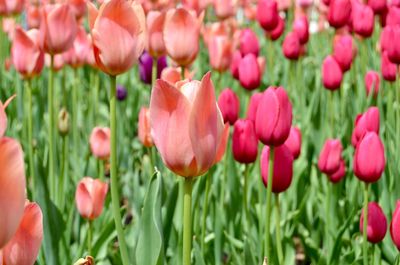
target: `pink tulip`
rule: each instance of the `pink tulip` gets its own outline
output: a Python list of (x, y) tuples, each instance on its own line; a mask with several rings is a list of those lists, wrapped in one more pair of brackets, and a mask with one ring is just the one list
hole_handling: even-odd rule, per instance
[(68, 2), (76, 19), (78, 20), (85, 16), (87, 12), (87, 0), (69, 0), (66, 2)]
[(254, 124), (251, 120), (247, 119), (240, 119), (235, 122), (234, 127), (232, 139), (232, 147), (233, 155), (235, 160), (241, 163), (247, 164), (255, 162), (257, 157), (258, 149), (258, 140), (255, 131)]
[(241, 31), (240, 38), (240, 49), (242, 56), (246, 56), (246, 55), (251, 53), (255, 55), (255, 57), (257, 57), (259, 53), (260, 48), (257, 36), (251, 29), (245, 29)]
[(261, 80), (261, 70), (258, 63), (256, 56), (252, 53), (248, 54), (242, 58), (239, 64), (239, 79), (240, 83), (244, 88), (248, 90), (252, 90), (257, 88), (260, 86)]
[(95, 6), (89, 2), (89, 22), (94, 49), (95, 59), (100, 69), (107, 74), (114, 76), (118, 75), (127, 71), (135, 64), (142, 53), (145, 45), (146, 36), (145, 27), (145, 16), (141, 5), (134, 1), (116, 0), (111, 0), (103, 3), (98, 11)]
[(260, 102), (263, 97), (263, 93), (259, 92), (256, 92), (251, 96), (250, 101), (248, 107), (247, 114), (247, 118), (255, 123), (258, 106)]
[[(43, 237), (43, 217), (42, 212), (38, 204), (27, 202), (24, 207), (23, 216), (16, 232), (6, 246), (0, 250), (0, 259), (0, 264), (15, 265), (33, 265), (37, 258)], [(1, 260), (2, 255), (3, 260)]]
[(257, 108), (256, 121), (255, 123), (256, 133), (261, 142), (267, 145), (277, 146), (281, 145), (285, 142), (289, 135), (292, 122), (292, 106), (287, 94), (283, 87), (269, 87), (263, 94), (263, 96)]
[(300, 57), (301, 51), (301, 46), (299, 36), (294, 32), (289, 32), (291, 33), (287, 34), (283, 42), (282, 47), (283, 53), (286, 58), (292, 60), (296, 60)]
[(150, 118), (150, 113), (148, 108), (146, 107), (142, 107), (139, 113), (138, 126), (138, 136), (141, 143), (146, 147), (150, 147), (154, 145), (151, 135)]
[(213, 0), (213, 3), (215, 14), (218, 18), (223, 20), (232, 16), (235, 15), (236, 10), (235, 9), (235, 0)]
[(352, 8), (351, 1), (349, 0), (331, 0), (329, 5), (328, 18), (329, 23), (332, 27), (336, 28), (340, 28), (346, 25), (348, 22), (351, 16)]
[(368, 0), (368, 6), (370, 6), (374, 12), (376, 14), (380, 14), (384, 12), (387, 7), (386, 2), (386, 0)]
[(184, 8), (179, 8), (170, 10), (169, 10), (166, 16), (163, 33), (164, 43), (168, 54), (179, 66), (188, 66), (194, 61), (198, 53), (199, 48), (200, 23), (198, 18)]
[(307, 43), (309, 39), (309, 25), (307, 17), (305, 15), (301, 15), (294, 20), (293, 25), (293, 29), (291, 30), (297, 34), (301, 45), (303, 45)]
[(341, 181), (346, 174), (346, 165), (344, 160), (342, 158), (340, 161), (339, 168), (333, 173), (328, 176), (330, 181), (333, 183), (337, 183)]
[(292, 126), (288, 137), (284, 144), (287, 146), (292, 153), (294, 159), (297, 159), (299, 156), (301, 151), (301, 147), (302, 137), (300, 129), (298, 127), (294, 127)]
[[(283, 145), (276, 147), (275, 150), (273, 165), (272, 190), (272, 192), (277, 193), (283, 192), (288, 189), (292, 181), (293, 173), (293, 157), (291, 152), (287, 146), (283, 144)], [(269, 163), (269, 159), (270, 149), (268, 146), (265, 146), (262, 151), (260, 163), (261, 163), (261, 173), (263, 182), (266, 188), (268, 184)]]
[(219, 145), (217, 146), (217, 150), (215, 159), (214, 160), (214, 164), (216, 164), (220, 162), (224, 156), (228, 142), (230, 133), (230, 128), (229, 123), (225, 123), (221, 138)]
[(94, 127), (92, 131), (90, 136), (90, 140), (89, 141), (92, 154), (97, 158), (103, 160), (108, 159), (108, 158), (110, 154), (110, 129), (106, 127)]
[[(377, 243), (381, 242), (384, 238), (386, 234), (387, 228), (387, 222), (385, 214), (377, 202), (368, 202), (368, 210), (367, 217), (368, 215), (367, 228), (367, 240), (372, 243)], [(362, 211), (360, 218), (360, 232), (363, 233), (364, 217), (364, 211)]]
[(93, 220), (100, 216), (102, 212), (104, 206), (104, 202), (107, 194), (108, 188), (108, 184), (101, 181), (101, 180), (88, 177), (84, 177), (78, 184), (75, 195), (75, 199), (76, 205), (81, 216), (86, 219)]
[(382, 142), (378, 135), (374, 132), (367, 132), (364, 136), (358, 143), (355, 152), (353, 162), (353, 169), (356, 176), (362, 181), (369, 183), (376, 182), (381, 176), (384, 170), (386, 161), (385, 160), (384, 147)]
[(50, 6), (45, 6), (42, 10), (42, 19), (40, 25), (40, 34), (41, 46), (44, 50), (46, 52), (53, 55), (61, 53), (66, 51), (72, 47), (77, 31), (77, 23), (74, 16), (73, 12), (68, 4), (58, 4)]
[(396, 25), (394, 26), (390, 26), (389, 37), (387, 45), (387, 51), (388, 57), (391, 62), (396, 64), (399, 65), (400, 63), (400, 48), (397, 44), (400, 40), (400, 25)]
[(270, 31), (267, 31), (266, 33), (269, 38), (274, 41), (280, 38), (282, 35), (285, 29), (285, 20), (278, 16), (278, 23), (276, 27)]
[(0, 138), (0, 204), (0, 249), (4, 247), (7, 243), (14, 235), (23, 216), (25, 201), (25, 177), (23, 152), (19, 143), (13, 139), (5, 137)]
[(223, 120), (216, 102), (214, 91), (214, 86), (210, 77), (210, 73), (207, 73), (200, 82), (196, 80), (192, 81), (185, 80), (174, 85), (159, 79), (153, 88), (150, 103), (150, 122), (152, 130), (152, 134), (154, 142), (165, 164), (170, 170), (179, 175), (185, 177), (192, 177), (199, 176), (205, 173), (214, 163), (222, 137), (224, 128)]
[(343, 72), (344, 72), (348, 71), (351, 67), (351, 66), (353, 59), (354, 54), (353, 45), (353, 40), (351, 36), (352, 35), (341, 35), (334, 43), (334, 47), (333, 56), (336, 61), (339, 65)]
[(267, 31), (273, 30), (278, 24), (278, 19), (279, 15), (278, 10), (278, 5), (276, 1), (274, 0), (260, 0), (258, 1), (257, 12), (257, 19), (262, 28)]
[(343, 77), (342, 69), (341, 68), (334, 58), (330, 55), (324, 59), (322, 67), (322, 74), (323, 84), (326, 89), (334, 91), (340, 88)]
[(378, 134), (379, 134), (380, 118), (379, 109), (376, 107), (370, 107), (366, 112), (357, 116), (355, 123), (355, 127), (353, 131), (352, 138), (352, 144), (355, 148), (356, 147), (358, 143), (367, 132), (374, 132)]
[(392, 5), (390, 6), (389, 6), (387, 15), (386, 16), (386, 26), (392, 26), (399, 25), (400, 23), (400, 7), (399, 7)]
[(63, 53), (63, 56), (64, 62), (70, 65), (74, 68), (77, 68), (83, 65), (87, 62), (87, 54), (91, 52), (93, 52), (91, 48), (91, 43), (84, 28), (81, 25), (78, 29), (78, 32), (76, 37), (73, 43), (73, 45), (67, 52)]
[(375, 71), (368, 71), (365, 76), (365, 85), (366, 93), (368, 96), (371, 91), (372, 90), (374, 94), (374, 97), (376, 97), (379, 91), (380, 87), (380, 78), (379, 73), (378, 73)]
[(232, 55), (233, 51), (232, 46), (232, 42), (227, 36), (223, 35), (215, 35), (210, 37), (210, 41), (208, 47), (209, 54), (211, 67), (221, 73), (227, 70), (231, 64)]
[(328, 139), (324, 144), (324, 145), (319, 155), (318, 166), (319, 170), (324, 173), (329, 175), (333, 174), (339, 169), (341, 161), (341, 157), (343, 148), (341, 143), (340, 140), (334, 139)]
[(313, 5), (313, 0), (296, 0), (296, 5), (304, 9), (307, 9)]
[(37, 30), (40, 26), (41, 16), (41, 12), (40, 7), (32, 4), (29, 4), (26, 10), (26, 20), (28, 28), (31, 29), (36, 28)]
[(396, 204), (396, 207), (393, 213), (392, 220), (390, 226), (390, 232), (392, 240), (395, 245), (400, 252), (400, 200), (398, 200)]
[(18, 26), (15, 31), (14, 39), (12, 43), (11, 52), (12, 61), (15, 68), (24, 78), (31, 78), (36, 75), (40, 74), (43, 68), (44, 64), (44, 55), (43, 51), (39, 48), (39, 34), (38, 30), (34, 29), (30, 30), (26, 32)]
[(25, 1), (23, 0), (3, 0), (1, 1), (0, 2), (0, 16), (11, 16), (16, 15), (22, 12), (24, 8)]
[(365, 38), (369, 37), (372, 35), (374, 28), (374, 14), (372, 9), (367, 5), (361, 4), (362, 3), (357, 3), (353, 5), (352, 12), (353, 29), (355, 33)]
[[(180, 81), (181, 81), (181, 68), (179, 67), (165, 67), (161, 73), (161, 79), (170, 83), (174, 85), (176, 83)], [(194, 75), (194, 72), (191, 72), (187, 69), (184, 70), (184, 75), (185, 79), (192, 79)]]
[(239, 99), (235, 92), (229, 88), (225, 88), (221, 93), (219, 97), (218, 98), (218, 104), (219, 108), (221, 111), (224, 121), (224, 123), (230, 123), (228, 124), (232, 125), (235, 123), (238, 118), (240, 105)]
[(392, 36), (394, 27), (392, 26), (387, 26), (383, 28), (380, 36), (380, 40), (379, 45), (380, 45), (380, 49), (383, 53), (383, 51), (387, 51), (390, 44), (392, 40)]
[(396, 79), (398, 69), (397, 65), (391, 62), (388, 57), (387, 52), (388, 51), (383, 51), (383, 52), (381, 56), (381, 72), (383, 79), (389, 82), (393, 82), (397, 80)]
[(148, 40), (147, 45), (147, 50), (153, 58), (158, 58), (166, 54), (166, 50), (163, 37), (163, 31), (165, 20), (165, 13), (156, 11), (150, 11), (147, 15), (146, 19), (147, 19)]

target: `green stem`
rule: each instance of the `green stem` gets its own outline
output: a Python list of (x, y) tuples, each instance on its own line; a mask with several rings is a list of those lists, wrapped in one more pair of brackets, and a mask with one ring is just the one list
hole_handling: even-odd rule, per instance
[(368, 183), (365, 183), (364, 190), (364, 206), (363, 213), (364, 217), (363, 226), (363, 263), (364, 265), (368, 265), (368, 247), (367, 234), (368, 214), (368, 190), (369, 188)]
[(98, 165), (98, 178), (103, 181), (104, 181), (105, 174), (104, 173), (104, 161), (99, 159), (97, 160), (98, 162), (97, 161)]
[(326, 198), (326, 217), (325, 230), (326, 236), (325, 234), (326, 240), (326, 249), (328, 254), (331, 249), (330, 246), (331, 241), (330, 240), (330, 234), (331, 236), (330, 230), (331, 222), (330, 224), (331, 214), (331, 196), (332, 190), (330, 189), (331, 185), (327, 179)]
[(60, 185), (58, 193), (60, 209), (64, 209), (64, 199), (65, 197), (63, 193), (65, 184), (65, 170), (67, 166), (68, 161), (67, 142), (67, 135), (66, 135), (62, 137), (62, 156), (60, 172)]
[(191, 216), (191, 209), (192, 193), (192, 189), (193, 179), (191, 178), (185, 178), (184, 181), (184, 202), (183, 225), (183, 265), (190, 265), (191, 263), (191, 243), (192, 239), (191, 232), (191, 227), (192, 223)]
[(205, 242), (205, 234), (207, 229), (206, 226), (206, 221), (208, 209), (209, 192), (211, 183), (211, 177), (208, 173), (205, 177), (206, 177), (206, 188), (204, 200), (204, 204), (202, 218), (202, 222), (201, 241), (201, 248), (203, 256), (204, 256)]
[(49, 126), (48, 130), (49, 136), (48, 134), (49, 144), (49, 174), (48, 176), (52, 184), (51, 187), (52, 195), (55, 196), (56, 190), (56, 177), (54, 174), (54, 97), (53, 93), (54, 75), (54, 57), (52, 54), (51, 56), (49, 73), (48, 90), (48, 112)]
[(284, 264), (284, 258), (282, 248), (281, 238), (280, 223), (280, 211), (279, 194), (276, 194), (276, 198), (275, 202), (276, 208), (276, 221), (275, 219), (276, 227), (276, 239), (278, 258), (278, 264)]
[(266, 210), (265, 231), (265, 250), (264, 255), (268, 262), (270, 262), (270, 228), (271, 206), (271, 197), (273, 181), (274, 159), (274, 147), (270, 145), (269, 163), (268, 182), (267, 189), (266, 206)]
[(335, 113), (334, 112), (334, 98), (333, 91), (328, 91), (329, 95), (329, 101), (330, 121), (331, 133), (331, 137), (334, 137), (334, 123), (335, 125), (334, 117)]
[(92, 220), (88, 220), (88, 237), (87, 241), (88, 247), (88, 255), (90, 255), (92, 251), (91, 247), (92, 245)]
[(32, 193), (35, 192), (35, 176), (34, 171), (35, 173), (34, 166), (33, 143), (33, 133), (32, 112), (32, 90), (31, 79), (30, 79), (28, 80), (27, 81), (27, 94), (28, 122), (28, 148), (29, 162), (30, 178), (32, 185)]
[[(93, 72), (94, 76), (94, 82), (93, 99), (93, 125), (94, 127), (97, 123), (98, 104), (99, 98), (99, 74), (98, 76), (97, 72)], [(95, 70), (94, 70), (92, 71), (97, 71)]]
[[(72, 128), (73, 148), (73, 161), (78, 161), (79, 148), (78, 137), (78, 129), (77, 122), (78, 124), (77, 118), (79, 110), (78, 109), (78, 97), (77, 93), (78, 88), (77, 88), (79, 80), (78, 77), (78, 70), (74, 68), (74, 84), (72, 87)], [(77, 169), (79, 165), (79, 163), (73, 163), (75, 164), (74, 169), (74, 174), (79, 177), (80, 173)]]
[(244, 183), (243, 200), (243, 207), (245, 211), (246, 228), (248, 228), (250, 224), (249, 219), (249, 214), (247, 198), (248, 196), (248, 179), (249, 165), (247, 164), (245, 164), (244, 175)]
[(111, 162), (110, 167), (111, 179), (111, 197), (113, 214), (118, 237), (122, 262), (123, 265), (128, 265), (129, 261), (126, 242), (125, 241), (120, 211), (120, 204), (119, 206), (120, 199), (118, 187), (117, 164), (117, 144), (116, 111), (116, 76), (110, 76), (110, 116), (111, 138)]
[(154, 87), (157, 77), (157, 62), (158, 62), (157, 58), (153, 58), (152, 67), (152, 80), (151, 84), (153, 88)]

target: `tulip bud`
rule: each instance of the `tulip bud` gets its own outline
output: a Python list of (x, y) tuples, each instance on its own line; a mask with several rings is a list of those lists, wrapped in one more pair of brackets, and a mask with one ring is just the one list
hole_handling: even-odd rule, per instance
[(238, 96), (234, 93), (234, 91), (229, 88), (225, 88), (221, 93), (218, 99), (218, 105), (221, 111), (224, 120), (224, 124), (228, 122), (231, 126), (235, 123), (238, 118), (239, 111), (240, 105)]
[[(293, 171), (293, 157), (291, 152), (287, 146), (283, 144), (283, 145), (274, 148), (274, 153), (272, 185), (272, 192), (277, 193), (283, 192), (288, 189), (292, 181)], [(260, 163), (261, 163), (261, 173), (263, 182), (265, 187), (268, 185), (269, 163), (270, 147), (265, 146), (262, 151)]]
[(396, 26), (391, 26), (390, 36), (388, 40), (387, 47), (388, 57), (391, 62), (396, 64), (400, 64), (400, 47), (396, 44), (400, 43), (400, 25), (394, 25)]
[(95, 261), (94, 261), (93, 257), (89, 256), (84, 257), (86, 258), (81, 258), (73, 264), (76, 265), (95, 265)]
[(240, 83), (244, 88), (248, 90), (252, 90), (257, 88), (260, 86), (261, 80), (261, 74), (259, 65), (257, 59), (255, 55), (251, 53), (249, 53), (241, 59), (239, 66), (239, 79)]
[(239, 80), (239, 66), (242, 59), (242, 57), (240, 51), (236, 51), (233, 55), (230, 67), (230, 70), (232, 75), (235, 79)]
[(215, 36), (211, 36), (208, 48), (210, 60), (210, 65), (211, 65), (213, 69), (217, 70), (219, 72), (223, 72), (228, 69), (231, 63), (232, 55), (232, 43), (230, 39), (226, 36), (224, 35), (217, 35)]
[(333, 57), (329, 55), (330, 56), (327, 56), (323, 62), (322, 69), (322, 74), (323, 84), (326, 89), (334, 91), (335, 90), (340, 88), (343, 76), (342, 70), (341, 69), (339, 65)]
[(391, 62), (388, 57), (387, 52), (388, 51), (383, 51), (381, 58), (381, 71), (383, 79), (389, 82), (393, 82), (396, 81), (397, 71), (397, 65)]
[[(384, 238), (386, 234), (387, 228), (387, 222), (386, 217), (378, 203), (374, 202), (368, 202), (368, 210), (367, 214), (368, 218), (367, 225), (367, 240), (372, 243), (377, 243), (381, 242)], [(364, 217), (364, 211), (362, 211), (360, 218), (360, 232), (363, 233)]]
[(302, 15), (294, 20), (293, 27), (293, 32), (294, 32), (298, 35), (301, 46), (307, 43), (309, 39), (309, 25), (307, 17), (304, 15)]
[(374, 132), (367, 132), (357, 145), (354, 156), (353, 163), (353, 169), (356, 176), (362, 181), (369, 183), (376, 182), (381, 176), (384, 170), (386, 161), (385, 160), (384, 147), (382, 142), (378, 135)]
[(254, 54), (256, 58), (257, 57), (259, 53), (260, 48), (258, 39), (256, 34), (250, 29), (245, 29), (241, 31), (240, 38), (240, 51), (243, 57), (250, 53)]
[(392, 5), (390, 6), (389, 7), (388, 12), (386, 16), (386, 26), (390, 26), (399, 25), (400, 23), (400, 7), (399, 7)]
[(346, 174), (346, 165), (344, 160), (342, 158), (340, 161), (339, 167), (336, 172), (333, 173), (328, 176), (330, 181), (333, 183), (338, 183)]
[(285, 20), (278, 16), (278, 22), (277, 26), (273, 29), (269, 31), (266, 32), (267, 36), (273, 41), (274, 41), (280, 38), (284, 31), (285, 27)]
[(340, 140), (334, 139), (328, 139), (324, 144), (324, 145), (319, 155), (318, 166), (319, 170), (324, 173), (329, 175), (333, 174), (339, 169), (341, 161), (342, 150), (343, 148), (341, 143)]
[(151, 11), (146, 15), (146, 22), (148, 33), (148, 37), (147, 46), (146, 50), (150, 53), (153, 58), (157, 58), (165, 55), (166, 53), (165, 46), (163, 38), (163, 30), (166, 14), (165, 12)]
[(119, 101), (124, 101), (126, 99), (127, 95), (127, 91), (125, 87), (121, 85), (118, 84), (117, 87), (116, 92), (116, 96)]
[(98, 179), (94, 179), (89, 177), (84, 177), (78, 184), (77, 189), (75, 195), (75, 199), (76, 205), (81, 216), (86, 219), (93, 220), (100, 216), (102, 212), (104, 206), (104, 202), (107, 194), (108, 188), (108, 184)]
[(386, 9), (387, 8), (386, 1), (386, 0), (368, 0), (368, 6), (371, 7), (371, 8), (375, 14), (379, 14), (383, 13)]
[(257, 110), (259, 103), (263, 96), (263, 93), (259, 92), (255, 92), (251, 97), (250, 100), (248, 107), (247, 114), (247, 118), (255, 123), (256, 118)]
[(398, 200), (396, 204), (396, 207), (393, 213), (392, 220), (390, 226), (390, 232), (392, 240), (395, 245), (400, 252), (400, 200)]
[(287, 146), (292, 153), (292, 154), (295, 160), (296, 159), (299, 157), (301, 151), (301, 147), (302, 137), (300, 129), (298, 127), (294, 127), (292, 126), (288, 137), (284, 144)]
[(139, 139), (144, 146), (146, 147), (150, 147), (154, 145), (151, 135), (150, 118), (150, 116), (149, 109), (145, 107), (142, 107), (139, 113), (138, 126), (138, 135)]
[(58, 130), (61, 136), (65, 136), (68, 134), (69, 130), (69, 114), (65, 108), (62, 108), (59, 113), (58, 118)]
[[(146, 84), (151, 84), (152, 80), (153, 63), (153, 59), (148, 52), (144, 52), (143, 53), (139, 58), (139, 71), (140, 79)], [(165, 56), (163, 56), (157, 59), (157, 78), (160, 78), (163, 69), (167, 67), (167, 61)]]
[(330, 25), (331, 26), (335, 28), (340, 28), (346, 25), (348, 22), (351, 16), (352, 7), (351, 2), (350, 0), (331, 0), (329, 5), (328, 16), (328, 21)]
[(257, 157), (258, 149), (258, 140), (255, 131), (254, 124), (251, 120), (247, 119), (241, 120), (242, 119), (235, 121), (232, 139), (232, 147), (233, 155), (235, 160), (241, 163), (247, 164), (255, 162)]
[(278, 5), (276, 1), (274, 0), (260, 0), (259, 2), (258, 0), (257, 13), (257, 19), (260, 25), (264, 30), (269, 31), (274, 29), (278, 24), (279, 16), (278, 9)]
[(379, 91), (380, 87), (380, 80), (379, 73), (378, 73), (375, 71), (368, 71), (365, 76), (365, 84), (366, 94), (369, 95), (370, 91), (373, 90), (374, 96), (375, 97), (376, 97)]
[(352, 14), (353, 28), (354, 32), (363, 37), (366, 38), (371, 36), (373, 32), (374, 28), (374, 15), (373, 11), (369, 6), (359, 3), (354, 2), (357, 3), (353, 5)]
[(301, 46), (299, 36), (294, 32), (289, 32), (291, 33), (287, 34), (283, 42), (282, 47), (284, 56), (288, 59), (293, 60), (297, 60), (300, 56), (301, 50)]
[(108, 158), (110, 154), (110, 129), (106, 127), (95, 127), (92, 131), (90, 136), (90, 140), (89, 140), (91, 151), (94, 156), (99, 159), (104, 160), (108, 159)]
[(286, 92), (283, 87), (269, 87), (263, 94), (257, 109), (256, 120), (255, 125), (256, 129), (256, 133), (261, 142), (267, 145), (277, 146), (281, 145), (285, 142), (289, 135), (292, 122), (292, 106)]
[(221, 20), (229, 18), (231, 16), (235, 15), (235, 2), (237, 1), (231, 0), (213, 0), (213, 3), (215, 14)]
[(366, 112), (357, 116), (355, 123), (355, 127), (352, 134), (352, 144), (355, 148), (356, 147), (358, 143), (365, 134), (367, 132), (374, 132), (378, 134), (379, 134), (380, 118), (379, 109), (376, 107), (370, 107)]
[(341, 35), (334, 43), (334, 48), (333, 56), (336, 61), (339, 65), (343, 72), (345, 72), (349, 70), (351, 66), (353, 59), (353, 40), (351, 36), (352, 35)]

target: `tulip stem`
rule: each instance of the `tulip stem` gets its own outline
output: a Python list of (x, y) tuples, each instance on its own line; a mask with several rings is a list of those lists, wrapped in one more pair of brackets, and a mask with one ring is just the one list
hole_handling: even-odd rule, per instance
[(208, 205), (209, 193), (211, 182), (210, 180), (211, 178), (210, 174), (208, 174), (204, 177), (206, 177), (206, 188), (204, 202), (202, 218), (202, 222), (201, 241), (201, 248), (203, 256), (204, 256), (205, 241), (206, 225), (206, 221), (208, 209)]
[(243, 201), (243, 206), (245, 211), (246, 225), (246, 231), (250, 224), (249, 221), (249, 214), (247, 201), (248, 193), (248, 179), (249, 165), (247, 164), (245, 164), (244, 175), (244, 184)]
[(49, 136), (48, 134), (49, 144), (49, 159), (48, 163), (49, 167), (49, 175), (48, 175), (51, 185), (52, 183), (51, 187), (52, 195), (55, 196), (56, 190), (56, 177), (54, 174), (54, 97), (53, 93), (54, 75), (54, 55), (51, 55), (50, 58), (49, 81), (48, 79), (48, 114), (49, 126), (48, 130)]
[(364, 265), (368, 265), (368, 249), (367, 234), (368, 214), (368, 190), (369, 188), (368, 183), (365, 183), (364, 190), (364, 198), (363, 217), (364, 215), (363, 224), (363, 263)]
[(64, 201), (65, 197), (63, 193), (64, 192), (65, 182), (65, 170), (68, 166), (67, 151), (68, 144), (67, 143), (67, 135), (63, 135), (62, 140), (62, 157), (60, 169), (60, 180), (59, 191), (57, 192), (59, 197), (59, 205), (60, 209), (64, 209)]
[(117, 232), (122, 262), (123, 265), (128, 265), (129, 261), (126, 242), (125, 241), (121, 218), (119, 201), (120, 201), (118, 186), (117, 165), (117, 141), (116, 118), (116, 76), (110, 76), (110, 116), (111, 138), (111, 162), (110, 166), (111, 180), (111, 196), (113, 215)]
[(274, 147), (270, 145), (269, 163), (268, 182), (267, 186), (266, 205), (266, 210), (265, 231), (265, 252), (264, 254), (266, 259), (270, 262), (270, 222), (271, 212), (270, 214), (271, 206), (271, 197), (273, 180), (274, 160)]
[(157, 77), (157, 62), (158, 62), (157, 58), (153, 58), (152, 67), (152, 79), (151, 86), (154, 87)]
[[(72, 87), (72, 129), (73, 147), (73, 151), (72, 153), (73, 157), (73, 161), (78, 161), (78, 156), (79, 152), (78, 151), (79, 147), (78, 138), (78, 129), (77, 125), (78, 105), (77, 106), (78, 97), (77, 92), (78, 88), (77, 88), (79, 80), (78, 79), (78, 70), (74, 68), (74, 83)], [(74, 163), (74, 170), (73, 170), (75, 175), (78, 176), (81, 174), (77, 170), (78, 165), (79, 167), (79, 163)]]
[(330, 119), (331, 125), (330, 123), (331, 129), (331, 137), (334, 137), (334, 123), (335, 125), (334, 118), (334, 96), (333, 91), (328, 91), (329, 95), (329, 105), (330, 117), (331, 121)]
[(191, 233), (191, 227), (192, 223), (191, 216), (191, 209), (192, 193), (192, 189), (193, 179), (191, 178), (184, 178), (184, 196), (183, 229), (183, 265), (190, 265), (191, 263), (191, 242), (192, 238)]
[(32, 190), (30, 191), (34, 192), (35, 190), (35, 179), (34, 172), (35, 172), (34, 168), (33, 147), (33, 138), (32, 134), (33, 130), (32, 119), (32, 90), (31, 79), (28, 79), (26, 83), (27, 85), (27, 98), (28, 118), (28, 146), (29, 164), (30, 180), (32, 184)]
[(276, 221), (275, 219), (276, 225), (276, 239), (278, 258), (278, 264), (283, 264), (284, 262), (284, 258), (282, 248), (281, 238), (280, 223), (280, 211), (279, 194), (276, 194), (276, 198), (275, 202), (276, 208)]
[(181, 66), (181, 80), (184, 80), (185, 78), (185, 67), (183, 66)]
[(87, 241), (88, 247), (88, 255), (90, 255), (92, 250), (91, 248), (92, 238), (92, 220), (88, 220), (88, 232), (87, 232), (88, 234), (87, 239), (88, 237)]
[(104, 181), (105, 174), (104, 173), (104, 161), (99, 159), (98, 160), (98, 177), (100, 180)]

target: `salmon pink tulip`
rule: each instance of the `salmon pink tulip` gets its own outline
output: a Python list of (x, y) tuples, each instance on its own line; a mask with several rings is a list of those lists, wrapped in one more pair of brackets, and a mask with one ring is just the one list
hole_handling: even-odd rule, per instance
[(166, 54), (166, 50), (163, 37), (163, 31), (165, 19), (165, 13), (157, 11), (150, 11), (147, 15), (146, 19), (148, 32), (147, 50), (153, 58), (158, 58)]
[(67, 52), (63, 53), (63, 58), (65, 63), (68, 64), (74, 68), (80, 67), (86, 63), (87, 55), (90, 52), (92, 52), (91, 47), (91, 43), (83, 26), (80, 26), (78, 29), (77, 35), (73, 43), (73, 45)]
[(142, 107), (139, 113), (138, 126), (138, 135), (139, 139), (144, 146), (146, 147), (150, 147), (154, 145), (151, 135), (150, 120), (150, 113), (148, 108), (146, 107)]
[(110, 129), (106, 127), (95, 127), (92, 131), (90, 136), (90, 140), (89, 140), (91, 151), (94, 156), (99, 159), (104, 160), (108, 158), (110, 154)]
[(107, 194), (108, 188), (108, 184), (101, 181), (101, 180), (88, 177), (84, 177), (78, 184), (75, 195), (75, 200), (77, 208), (81, 216), (86, 219), (93, 220), (100, 216), (102, 212), (104, 206), (104, 202)]
[(210, 60), (210, 64), (213, 69), (221, 73), (227, 70), (231, 64), (232, 55), (233, 53), (232, 40), (228, 36), (222, 35), (214, 35), (210, 37), (210, 41), (208, 45), (208, 48)]

